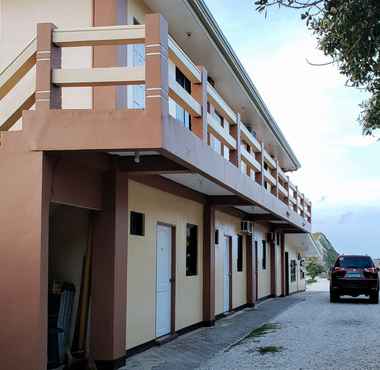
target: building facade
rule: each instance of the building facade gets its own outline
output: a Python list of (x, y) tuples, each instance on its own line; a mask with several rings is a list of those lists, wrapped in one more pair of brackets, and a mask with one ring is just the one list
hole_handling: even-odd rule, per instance
[(71, 319), (66, 340), (69, 348), (79, 345), (81, 334), (99, 368), (118, 368), (128, 354), (154, 343), (158, 339), (205, 325), (213, 325), (216, 319), (231, 311), (250, 306), (265, 298), (285, 295), (304, 290), (303, 247), (293, 242), (291, 236), (311, 232), (311, 204), (289, 179), (288, 172), (298, 170), (300, 164), (257, 91), (203, 1), (183, 0), (99, 0), (35, 1), (3, 0), (1, 9), (0, 68), (0, 225), (0, 258), (2, 334), (0, 344), (4, 368), (41, 370), (48, 366), (48, 296), (56, 282), (70, 283), (75, 289)]

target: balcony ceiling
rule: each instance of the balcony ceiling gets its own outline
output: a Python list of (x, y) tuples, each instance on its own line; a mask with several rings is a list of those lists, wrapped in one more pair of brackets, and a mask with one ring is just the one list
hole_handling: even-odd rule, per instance
[[(296, 170), (299, 166), (297, 159), (282, 134), (280, 130), (268, 112), (270, 119), (264, 119), (260, 111), (259, 103), (253, 101), (248, 92), (243, 86), (230, 64), (212, 39), (209, 33), (195, 14), (187, 0), (175, 1), (176, 6), (173, 6), (173, 0), (144, 0), (153, 12), (159, 12), (166, 18), (169, 24), (169, 31), (171, 35), (182, 48), (191, 58), (195, 64), (205, 66), (210, 76), (215, 82), (215, 87), (220, 94), (233, 109), (241, 114), (242, 121), (248, 126), (250, 126), (256, 131), (258, 139), (262, 140), (270, 153), (279, 159), (281, 167), (286, 171), (291, 171)], [(210, 49), (215, 51), (210, 53)], [(261, 99), (259, 96), (257, 100)]]

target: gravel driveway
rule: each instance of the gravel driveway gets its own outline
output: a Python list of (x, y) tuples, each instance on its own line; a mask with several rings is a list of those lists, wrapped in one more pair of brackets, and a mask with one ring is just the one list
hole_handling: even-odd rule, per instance
[(262, 330), (252, 332), (251, 336), (237, 343), (228, 349), (220, 352), (200, 368), (204, 370), (289, 369), (316, 369), (320, 370), (331, 369), (380, 369), (380, 305), (369, 304), (363, 299), (349, 299), (343, 302), (335, 304), (329, 304), (328, 284), (322, 281), (301, 295), (303, 301), (290, 307), (284, 312), (277, 316)]

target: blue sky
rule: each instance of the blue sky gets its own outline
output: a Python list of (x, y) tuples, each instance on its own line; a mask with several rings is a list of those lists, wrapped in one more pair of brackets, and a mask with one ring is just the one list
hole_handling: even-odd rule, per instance
[(365, 97), (364, 93), (344, 86), (345, 80), (338, 72), (335, 66), (315, 67), (309, 65), (306, 60), (319, 63), (327, 60), (316, 48), (316, 41), (300, 19), (298, 14), (290, 10), (273, 8), (266, 17), (256, 12), (252, 0), (206, 0), (207, 4), (245, 67), (302, 164), (302, 168), (290, 176), (293, 180), (313, 203), (313, 231), (323, 231), (341, 253), (366, 253), (374, 257), (380, 257), (380, 175), (379, 171), (380, 143), (373, 138), (363, 137), (357, 119), (360, 111), (359, 104)]

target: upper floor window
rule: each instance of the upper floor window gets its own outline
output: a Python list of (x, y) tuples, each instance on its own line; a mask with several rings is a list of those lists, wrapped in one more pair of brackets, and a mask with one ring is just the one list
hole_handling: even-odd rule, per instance
[(220, 126), (224, 127), (224, 120), (222, 116), (215, 110), (214, 111), (213, 116), (216, 121)]
[(191, 83), (189, 79), (184, 75), (178, 67), (176, 67), (176, 80), (178, 84), (182, 87), (190, 94), (191, 94)]
[(225, 144), (223, 147), (223, 155), (225, 159), (229, 161), (230, 159), (230, 150)]
[(210, 134), (209, 137), (210, 141), (210, 145), (213, 150), (214, 150), (219, 154), (221, 154), (221, 144), (220, 140), (217, 139), (214, 135)]

